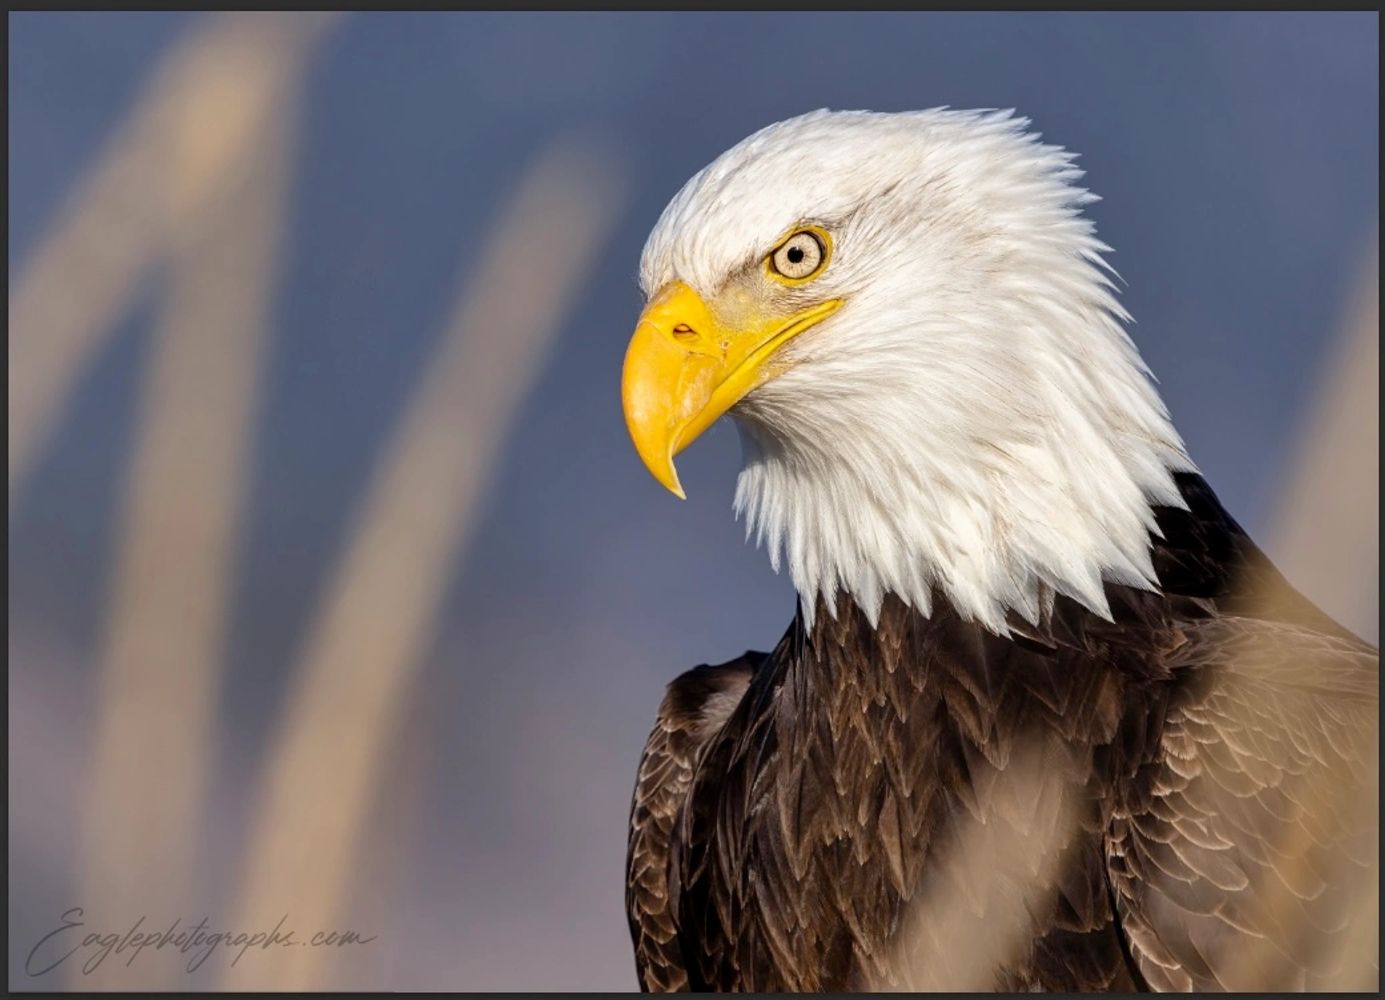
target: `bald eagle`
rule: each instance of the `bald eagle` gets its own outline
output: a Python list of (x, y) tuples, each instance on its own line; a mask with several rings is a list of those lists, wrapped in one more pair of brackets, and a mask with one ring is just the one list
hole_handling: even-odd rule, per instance
[(767, 127), (733, 147), (688, 181), (657, 220), (639, 264), (647, 304), (628, 346), (622, 377), (623, 412), (637, 453), (657, 481), (683, 496), (673, 458), (724, 413), (735, 419), (744, 449), (734, 508), (799, 593), (796, 615), (774, 650), (691, 670), (670, 683), (639, 766), (629, 831), (626, 901), (640, 983), (647, 990), (1041, 989), (1045, 990), (1288, 989), (1335, 983), (1344, 964), (1374, 955), (1374, 908), (1356, 896), (1377, 877), (1377, 652), (1293, 590), (1226, 511), (1193, 464), (1129, 336), (1073, 160), (1010, 113), (940, 110), (892, 114), (819, 111)]

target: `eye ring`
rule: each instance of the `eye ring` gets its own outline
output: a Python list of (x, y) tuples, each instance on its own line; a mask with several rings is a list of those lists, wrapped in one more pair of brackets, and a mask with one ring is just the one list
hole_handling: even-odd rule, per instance
[(829, 234), (817, 226), (805, 226), (795, 230), (777, 244), (765, 259), (766, 273), (778, 282), (792, 286), (806, 283), (814, 279), (824, 271), (831, 257), (832, 244)]

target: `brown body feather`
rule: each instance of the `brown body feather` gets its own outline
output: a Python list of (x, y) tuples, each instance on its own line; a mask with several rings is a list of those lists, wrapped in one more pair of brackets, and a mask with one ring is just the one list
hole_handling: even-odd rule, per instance
[(962, 619), (941, 600), (928, 617), (888, 598), (874, 628), (849, 600), (832, 615), (820, 607), (810, 630), (797, 618), (774, 651), (691, 671), (671, 684), (641, 764), (632, 812), (627, 897), (641, 986), (648, 990), (1040, 989), (1075, 990), (1299, 988), (1338, 983), (1355, 909), (1353, 893), (1376, 872), (1377, 655), (1294, 592), (1223, 510), (1199, 476), (1179, 482), (1190, 510), (1157, 509), (1161, 538), (1152, 538), (1160, 593), (1108, 585), (1113, 622), (1058, 596), (1037, 626), (1015, 620), (1004, 638)]

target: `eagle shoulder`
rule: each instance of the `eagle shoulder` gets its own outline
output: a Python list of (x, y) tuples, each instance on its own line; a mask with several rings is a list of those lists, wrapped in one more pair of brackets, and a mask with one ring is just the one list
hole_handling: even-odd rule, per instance
[(1145, 750), (1133, 753), (1106, 839), (1109, 872), (1119, 915), (1134, 962), (1151, 988), (1162, 990), (1217, 990), (1373, 988), (1379, 970), (1362, 966), (1362, 955), (1375, 956), (1374, 922), (1378, 897), (1378, 651), (1343, 632), (1329, 635), (1301, 624), (1221, 615), (1186, 629), (1186, 641), (1168, 657), (1170, 671), (1187, 679)]
[(766, 653), (750, 651), (724, 664), (699, 665), (670, 682), (641, 757), (631, 810), (626, 869), (626, 905), (641, 988), (652, 993), (688, 989), (688, 979), (679, 942), (675, 909), (671, 904), (669, 880), (670, 843), (674, 825), (691, 786), (699, 752), (723, 725), (743, 697), (755, 669), (766, 659)]

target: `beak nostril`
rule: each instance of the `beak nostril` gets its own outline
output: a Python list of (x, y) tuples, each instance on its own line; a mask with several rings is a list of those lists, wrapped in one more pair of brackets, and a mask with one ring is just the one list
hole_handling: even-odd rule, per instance
[(698, 337), (697, 333), (687, 323), (681, 323), (673, 328), (672, 335), (675, 339), (685, 343), (697, 341)]

